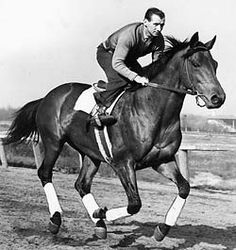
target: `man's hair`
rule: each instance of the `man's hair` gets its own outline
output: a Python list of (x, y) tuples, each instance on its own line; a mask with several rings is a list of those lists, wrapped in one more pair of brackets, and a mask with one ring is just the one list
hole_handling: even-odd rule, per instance
[(158, 15), (161, 19), (165, 18), (165, 16), (164, 12), (160, 10), (157, 8), (152, 7), (154, 8), (149, 8), (146, 12), (144, 18), (144, 19), (148, 19), (146, 20), (150, 21), (153, 14)]

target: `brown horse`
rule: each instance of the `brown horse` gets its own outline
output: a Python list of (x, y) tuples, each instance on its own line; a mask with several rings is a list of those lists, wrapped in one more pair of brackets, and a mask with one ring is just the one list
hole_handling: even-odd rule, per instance
[[(89, 166), (83, 164), (77, 180), (75, 186), (81, 197), (83, 203), (95, 225), (97, 237), (106, 238), (106, 229), (105, 220), (111, 221), (135, 214), (141, 209), (141, 203), (136, 180), (136, 171), (144, 168), (151, 167), (175, 183), (178, 189), (178, 195), (168, 211), (164, 222), (157, 226), (154, 233), (155, 240), (162, 240), (168, 232), (171, 226), (175, 224), (188, 196), (190, 188), (188, 181), (182, 176), (175, 160), (175, 155), (181, 143), (180, 113), (186, 94), (196, 95), (197, 102), (201, 98), (207, 108), (218, 108), (224, 103), (225, 94), (216, 76), (217, 62), (211, 57), (210, 50), (215, 42), (215, 37), (207, 43), (199, 42), (198, 33), (195, 33), (189, 41), (181, 42), (171, 37), (166, 37), (170, 45), (159, 59), (143, 69), (151, 82), (147, 87), (140, 87), (135, 91), (127, 91), (116, 104), (112, 113), (119, 121), (114, 125), (107, 128), (112, 147), (112, 157), (110, 164), (120, 179), (128, 198), (128, 206), (108, 210), (99, 207), (90, 191), (93, 178), (97, 172), (101, 162), (105, 161), (103, 156), (99, 150), (95, 137), (93, 128), (86, 129), (86, 122), (89, 116), (85, 112), (75, 111), (73, 108), (77, 99), (83, 91), (91, 87), (90, 85), (77, 83), (70, 83), (62, 85), (54, 89), (43, 98), (29, 103), (18, 111), (9, 132), (5, 143), (20, 142), (29, 137), (36, 138), (40, 134), (44, 148), (44, 160), (37, 172), (45, 191), (51, 216), (49, 229), (53, 233), (57, 233), (61, 224), (61, 216), (62, 210), (52, 183), (52, 172), (54, 164), (60, 153), (64, 143), (68, 143), (80, 153), (83, 159), (86, 154), (94, 164)], [(174, 164), (162, 164), (174, 161)]]

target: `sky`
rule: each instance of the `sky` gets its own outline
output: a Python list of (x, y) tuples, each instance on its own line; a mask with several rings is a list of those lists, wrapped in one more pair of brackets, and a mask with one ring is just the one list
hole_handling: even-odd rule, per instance
[[(158, 7), (166, 13), (166, 24), (163, 31), (163, 35), (171, 35), (181, 40), (189, 39), (198, 30), (201, 42), (206, 42), (217, 36), (216, 42), (211, 52), (213, 56), (219, 63), (217, 74), (219, 80), (226, 93), (226, 103), (218, 110), (209, 110), (197, 106), (193, 97), (186, 97), (182, 112), (206, 115), (236, 115), (236, 96), (234, 84), (236, 69), (234, 61), (236, 57), (236, 14), (236, 0), (155, 0), (42, 0), (0, 0), (0, 107), (11, 107), (18, 108), (30, 101), (43, 97), (53, 88), (66, 82), (76, 82), (93, 83), (100, 79), (106, 80), (104, 73), (96, 61), (96, 47), (113, 32), (126, 24), (143, 20), (144, 13), (150, 7)], [(141, 63), (148, 63), (150, 58), (146, 57)]]

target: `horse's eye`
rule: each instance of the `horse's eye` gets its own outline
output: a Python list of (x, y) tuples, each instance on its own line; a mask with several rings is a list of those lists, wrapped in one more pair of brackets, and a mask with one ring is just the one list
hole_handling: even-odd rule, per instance
[(195, 60), (190, 60), (190, 61), (194, 67), (200, 67), (200, 63)]

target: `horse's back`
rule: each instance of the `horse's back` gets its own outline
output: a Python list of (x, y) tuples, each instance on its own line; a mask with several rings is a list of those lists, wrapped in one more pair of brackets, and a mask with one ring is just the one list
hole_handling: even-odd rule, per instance
[(71, 102), (75, 102), (78, 97), (84, 90), (89, 88), (91, 85), (74, 82), (70, 82), (72, 83), (66, 83), (61, 85), (57, 87), (52, 90), (45, 96), (44, 101), (45, 102), (52, 104), (60, 105), (61, 106), (66, 100), (66, 102), (70, 101)]
[(55, 127), (59, 120), (59, 124), (62, 119), (63, 121), (63, 116), (64, 114), (68, 115), (74, 112), (73, 108), (77, 99), (84, 90), (88, 89), (91, 85), (73, 82), (71, 83), (66, 83), (59, 86), (50, 91), (42, 100), (40, 104), (37, 112), (37, 116), (36, 118), (38, 127), (43, 127), (45, 124), (47, 128), (49, 123), (50, 125)]

